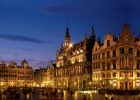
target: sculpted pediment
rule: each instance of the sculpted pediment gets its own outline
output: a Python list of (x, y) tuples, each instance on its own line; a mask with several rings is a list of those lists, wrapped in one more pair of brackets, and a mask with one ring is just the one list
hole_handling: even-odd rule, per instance
[(128, 34), (123, 34), (119, 37), (118, 42), (118, 44), (135, 44), (135, 40), (134, 36), (130, 33), (126, 33)]

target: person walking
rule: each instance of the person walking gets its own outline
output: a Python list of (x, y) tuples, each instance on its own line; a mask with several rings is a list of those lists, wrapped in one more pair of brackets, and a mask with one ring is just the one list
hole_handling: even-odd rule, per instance
[(91, 100), (90, 95), (89, 93), (88, 100)]
[(106, 92), (105, 94), (105, 100), (109, 99), (108, 98), (108, 94)]
[(138, 95), (139, 100), (140, 100), (140, 92)]
[(114, 94), (109, 95), (111, 96), (111, 100), (114, 100)]
[(84, 94), (83, 100), (86, 100), (86, 96)]

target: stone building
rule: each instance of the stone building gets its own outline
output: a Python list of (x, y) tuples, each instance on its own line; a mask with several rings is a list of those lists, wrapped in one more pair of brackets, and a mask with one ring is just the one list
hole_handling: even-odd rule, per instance
[(59, 51), (57, 48), (56, 55), (56, 64), (55, 81), (55, 85), (57, 88), (66, 89), (64, 88), (77, 89), (86, 89), (90, 87), (91, 83), (91, 77), (92, 71), (91, 73), (92, 67), (92, 62), (91, 64), (92, 58), (92, 48), (94, 44), (95, 40), (95, 36), (93, 26), (90, 33), (90, 36), (88, 37), (84, 36), (86, 37), (82, 41), (75, 44), (72, 44), (69, 32), (69, 28), (67, 26), (66, 31), (66, 35), (63, 42), (62, 46), (61, 46)]
[(47, 75), (46, 85), (47, 87), (51, 87), (54, 88), (55, 86), (55, 80), (54, 75), (55, 77), (55, 72), (56, 64), (55, 64), (51, 61), (49, 66), (47, 68), (46, 77)]
[(92, 76), (93, 86), (97, 88), (103, 88), (116, 89), (120, 89), (127, 90), (140, 88), (140, 38), (138, 37), (136, 37), (131, 33), (130, 28), (128, 24), (123, 25), (123, 29), (122, 34), (120, 34), (116, 39), (113, 34), (108, 33), (104, 38), (104, 44), (101, 44), (97, 42), (96, 41), (92, 51), (92, 59), (93, 57), (92, 64)]
[(8, 65), (3, 61), (1, 62), (0, 67), (0, 85), (1, 87), (16, 86), (23, 86), (27, 85), (28, 86), (32, 86), (34, 79), (34, 72), (33, 68), (29, 66), (26, 60), (23, 60), (22, 65), (23, 66), (18, 66), (17, 63), (13, 62), (15, 61), (10, 62), (10, 64)]
[(56, 64), (55, 64), (51, 61), (49, 66), (48, 66), (44, 68), (43, 68), (39, 67), (41, 68), (35, 70), (34, 82), (34, 86), (50, 87), (54, 87), (55, 83), (54, 82), (54, 77)]
[(47, 73), (47, 68), (43, 68), (39, 67), (41, 68), (35, 70), (34, 77), (34, 86), (46, 86), (47, 82), (46, 84), (47, 76), (46, 71)]

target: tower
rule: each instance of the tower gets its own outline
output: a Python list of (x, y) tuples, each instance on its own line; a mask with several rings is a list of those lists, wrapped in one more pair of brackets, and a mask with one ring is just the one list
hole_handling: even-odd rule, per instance
[(130, 26), (128, 24), (124, 24), (123, 29), (123, 33), (125, 34), (130, 33)]
[(71, 41), (69, 33), (68, 23), (67, 22), (66, 34), (65, 39), (64, 37), (63, 47), (65, 47), (69, 46)]

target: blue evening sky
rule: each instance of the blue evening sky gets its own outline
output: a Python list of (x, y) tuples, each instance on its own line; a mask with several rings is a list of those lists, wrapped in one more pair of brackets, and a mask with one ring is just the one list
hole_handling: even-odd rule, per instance
[(45, 67), (49, 64), (50, 60), (55, 60), (56, 48), (60, 48), (61, 44), (63, 41), (65, 36), (67, 21), (68, 19), (68, 27), (69, 25), (71, 39), (73, 43), (76, 43), (83, 40), (86, 32), (87, 37), (90, 33), (92, 24), (94, 27), (96, 37), (100, 36), (101, 41), (105, 35), (109, 32), (114, 33), (116, 36), (122, 32), (122, 26), (126, 23), (130, 24), (131, 32), (137, 36), (140, 31), (140, 0), (0, 0), (0, 57), (0, 61), (4, 60), (8, 63), (12, 61), (12, 60), (16, 61), (21, 66), (21, 61), (25, 58), (32, 67), (37, 68), (42, 66)]

